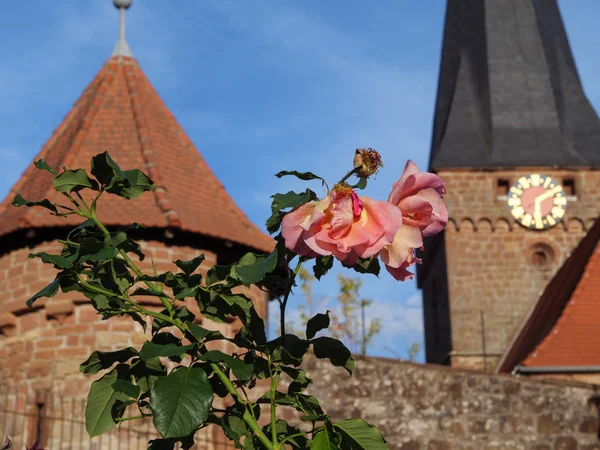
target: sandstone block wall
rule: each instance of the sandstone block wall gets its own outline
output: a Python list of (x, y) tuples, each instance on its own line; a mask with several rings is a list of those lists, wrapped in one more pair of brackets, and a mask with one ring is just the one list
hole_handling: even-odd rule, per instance
[[(481, 356), (485, 345), (488, 371), (493, 369), (526, 315), (549, 281), (593, 223), (600, 213), (600, 171), (563, 171), (530, 168), (513, 171), (477, 172), (473, 171), (441, 171), (439, 174), (445, 182), (448, 193), (445, 197), (450, 219), (445, 235), (445, 254), (440, 251), (425, 256), (424, 264), (431, 264), (432, 269), (419, 280), (423, 288), (426, 319), (426, 339), (431, 362), (443, 362), (449, 356), (453, 366), (483, 369), (484, 362)], [(547, 231), (531, 231), (519, 226), (511, 215), (498, 183), (505, 182), (509, 188), (521, 176), (536, 172), (546, 174), (563, 183), (572, 181), (575, 191), (568, 204), (566, 215), (562, 223)], [(435, 288), (443, 284), (441, 273), (445, 266), (447, 273), (447, 293)], [(446, 344), (451, 339), (452, 353), (448, 356)], [(444, 314), (449, 321), (449, 326), (444, 326)], [(433, 347), (439, 348), (438, 355)], [(437, 323), (431, 317), (437, 317)]]
[(314, 381), (309, 392), (318, 398), (334, 418), (360, 417), (381, 428), (392, 450), (600, 450), (598, 411), (592, 400), (597, 393), (596, 386), (463, 371), (440, 366), (425, 365), (375, 358), (359, 358), (353, 377), (349, 377), (343, 369), (333, 368), (329, 362), (310, 358), (305, 367)]

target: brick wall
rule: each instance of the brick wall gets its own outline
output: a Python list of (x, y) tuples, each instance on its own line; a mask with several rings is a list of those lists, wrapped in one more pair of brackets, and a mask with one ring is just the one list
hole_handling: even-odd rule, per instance
[(441, 366), (416, 364), (377, 358), (359, 358), (352, 378), (342, 369), (331, 366), (329, 362), (310, 358), (306, 364), (307, 373), (315, 381), (309, 390), (335, 419), (360, 417), (380, 427), (393, 450), (600, 450), (598, 410), (589, 401), (597, 392), (596, 386), (555, 381), (548, 381), (456, 370)]
[[(0, 284), (3, 288), (3, 296), (0, 300), (0, 362), (0, 380), (19, 386), (27, 385), (30, 392), (48, 389), (60, 395), (75, 397), (86, 395), (93, 379), (79, 374), (79, 365), (94, 350), (111, 350), (128, 346), (138, 347), (149, 337), (144, 335), (141, 326), (125, 318), (102, 321), (88, 301), (74, 293), (60, 294), (50, 299), (40, 299), (35, 304), (35, 309), (26, 308), (25, 301), (54, 278), (55, 273), (51, 266), (42, 264), (39, 260), (28, 259), (27, 254), (34, 252), (57, 252), (60, 247), (54, 243), (43, 243), (35, 247), (16, 250), (0, 257)], [(147, 259), (138, 266), (147, 273), (151, 273), (151, 265), (153, 260), (159, 271), (174, 270), (173, 259), (190, 259), (203, 252), (206, 258), (199, 270), (204, 272), (218, 261), (214, 253), (189, 247), (169, 246), (157, 241), (140, 242)], [(249, 295), (256, 301), (258, 312), (265, 318), (267, 305), (264, 294), (257, 290), (252, 290)], [(226, 335), (235, 331), (236, 323), (218, 325), (208, 321), (202, 325), (208, 328), (218, 329)], [(155, 298), (143, 299), (148, 308), (157, 308)], [(187, 306), (193, 313), (199, 310), (191, 300)]]
[[(445, 249), (426, 254), (424, 264), (430, 264), (431, 270), (420, 274), (420, 284), (423, 289), (426, 320), (426, 342), (429, 362), (444, 362), (451, 346), (451, 363), (455, 366), (482, 369), (485, 363), (489, 371), (493, 368), (527, 313), (555, 272), (559, 268), (599, 214), (600, 202), (600, 171), (579, 171), (539, 170), (559, 181), (569, 177), (574, 181), (576, 198), (569, 202), (563, 223), (547, 231), (530, 231), (519, 226), (511, 216), (505, 199), (498, 195), (497, 180), (507, 180), (510, 186), (520, 177), (537, 169), (514, 171), (477, 172), (469, 171), (443, 171), (439, 173), (446, 184), (448, 194), (444, 197), (449, 213), (450, 222), (444, 235)], [(481, 356), (484, 345), (488, 356), (485, 361)], [(447, 292), (441, 289), (447, 283)], [(445, 327), (444, 320), (449, 322)]]

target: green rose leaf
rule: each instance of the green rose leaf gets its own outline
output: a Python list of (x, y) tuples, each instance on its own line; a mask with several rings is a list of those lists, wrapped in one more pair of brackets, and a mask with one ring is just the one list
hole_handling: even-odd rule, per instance
[(205, 259), (204, 253), (192, 259), (187, 261), (178, 260), (174, 261), (175, 265), (180, 269), (187, 275), (191, 275), (200, 265)]
[(271, 205), (272, 213), (271, 217), (267, 220), (266, 225), (267, 229), (270, 233), (274, 233), (279, 229), (282, 219), (287, 213), (282, 211), (288, 209), (292, 209), (298, 206), (317, 199), (316, 193), (307, 188), (304, 192), (299, 194), (293, 191), (290, 191), (285, 194), (276, 194), (272, 196), (273, 200)]
[(142, 172), (138, 170), (131, 170), (123, 171), (110, 156), (107, 152), (95, 156), (92, 160), (92, 167), (91, 172), (101, 184), (106, 191), (127, 199), (132, 199), (137, 197), (147, 191), (152, 191), (155, 187), (152, 181)]
[(125, 179), (125, 175), (118, 165), (110, 156), (106, 151), (93, 157), (91, 163), (91, 174), (105, 187), (110, 187), (117, 182)]
[(83, 240), (79, 248), (81, 262), (90, 261), (101, 261), (113, 258), (119, 251), (114, 247), (105, 245), (102, 241), (91, 237)]
[(98, 380), (92, 383), (87, 402), (85, 413), (86, 429), (91, 438), (109, 431), (117, 425), (115, 414), (118, 412), (120, 403), (129, 400), (129, 396), (114, 389), (113, 384), (119, 379), (126, 379), (126, 367), (118, 366)]
[(248, 253), (243, 256), (238, 263), (234, 264), (231, 270), (231, 277), (240, 282), (246, 286), (249, 286), (256, 283), (264, 278), (266, 274), (272, 272), (276, 267), (278, 255), (276, 249), (272, 253), (267, 256), (258, 256), (253, 253)]
[(167, 344), (158, 344), (148, 341), (144, 343), (140, 352), (140, 358), (145, 361), (158, 357), (167, 357), (180, 356), (189, 350), (194, 349), (194, 344), (183, 346), (171, 343)]
[(213, 397), (213, 391), (205, 372), (200, 367), (177, 367), (168, 376), (159, 378), (152, 387), (150, 395), (150, 408), (153, 414), (154, 425), (163, 438), (175, 438), (188, 436), (207, 420)]
[(281, 178), (284, 176), (294, 176), (304, 181), (308, 181), (316, 179), (321, 180), (322, 186), (326, 186), (327, 184), (323, 178), (316, 175), (310, 172), (287, 171), (281, 171), (275, 175), (277, 178)]
[(94, 351), (85, 362), (80, 365), (80, 371), (83, 373), (92, 375), (97, 373), (101, 370), (111, 367), (114, 363), (118, 362), (122, 363), (139, 354), (132, 346), (121, 350), (110, 352), (106, 352)]
[(330, 323), (329, 310), (324, 314), (318, 313), (307, 322), (306, 333), (307, 339), (312, 339), (316, 334), (318, 332), (329, 327)]
[(34, 166), (38, 169), (47, 171), (54, 175), (57, 175), (57, 172), (53, 169), (42, 159), (39, 160), (34, 162)]
[(313, 450), (336, 450), (341, 448), (341, 436), (334, 430), (330, 420), (327, 419), (321, 429), (315, 433), (310, 449)]
[(89, 188), (94, 190), (98, 190), (98, 183), (94, 180), (90, 179), (84, 169), (79, 169), (77, 170), (66, 170), (54, 178), (53, 183), (54, 189), (58, 192), (76, 192), (86, 188)]
[(48, 285), (33, 296), (29, 299), (28, 299), (26, 303), (28, 307), (32, 307), (35, 301), (40, 298), (45, 297), (50, 298), (54, 296), (58, 291), (60, 283), (60, 273), (55, 279), (55, 280)]
[(37, 253), (28, 255), (28, 258), (39, 258), (45, 263), (49, 264), (53, 264), (56, 268), (61, 269), (66, 269), (71, 267), (73, 258), (69, 259), (61, 255), (56, 255), (50, 254), (43, 252)]
[(320, 337), (310, 341), (312, 342), (314, 351), (316, 357), (322, 359), (329, 359), (333, 365), (343, 367), (351, 374), (354, 368), (355, 363), (349, 350), (339, 340), (328, 337)]
[(208, 330), (194, 323), (190, 322), (186, 325), (188, 325), (188, 329), (193, 338), (198, 342), (206, 341), (205, 342), (216, 340), (226, 340), (227, 338), (217, 331)]
[(257, 313), (251, 300), (241, 295), (223, 295), (218, 296), (227, 304), (226, 309), (228, 309), (241, 320), (244, 325), (250, 332), (255, 341), (260, 344), (265, 343), (266, 341), (265, 327), (263, 319)]
[(46, 199), (39, 201), (31, 201), (25, 200), (20, 194), (16, 194), (14, 199), (12, 203), (13, 206), (18, 207), (25, 206), (29, 207), (40, 206), (45, 208), (51, 211), (53, 215), (64, 216), (64, 214), (59, 212), (57, 208), (53, 203)]
[(140, 196), (144, 193), (155, 189), (155, 185), (151, 179), (141, 171), (136, 169), (137, 170), (128, 170), (124, 171), (127, 183), (124, 182), (107, 190), (107, 192), (114, 193), (127, 199), (134, 199)]
[(363, 274), (372, 274), (378, 277), (380, 272), (380, 266), (379, 261), (377, 257), (370, 258), (364, 258), (359, 260), (352, 268), (357, 272)]
[(241, 360), (233, 357), (217, 350), (211, 350), (200, 356), (200, 359), (211, 362), (217, 363), (222, 362), (229, 366), (238, 379), (246, 381), (251, 379), (254, 368), (253, 364), (248, 364)]
[(112, 385), (113, 389), (116, 391), (124, 394), (131, 398), (138, 399), (140, 392), (140, 386), (134, 385), (130, 381), (123, 379), (117, 379)]
[(313, 272), (315, 277), (319, 280), (333, 267), (334, 259), (330, 254), (326, 256), (320, 256), (315, 259), (315, 264), (313, 267)]
[(378, 429), (361, 419), (348, 419), (341, 420), (333, 424), (334, 429), (341, 434), (343, 448), (361, 449), (368, 450), (389, 450), (389, 446)]
[(354, 185), (351, 186), (351, 188), (356, 189), (364, 190), (367, 186), (367, 178), (363, 178), (361, 177), (358, 182)]

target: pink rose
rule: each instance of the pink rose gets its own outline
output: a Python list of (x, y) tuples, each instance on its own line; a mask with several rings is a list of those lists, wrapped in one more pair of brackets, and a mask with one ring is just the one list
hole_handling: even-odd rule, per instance
[(332, 255), (349, 267), (354, 265), (359, 258), (366, 258), (376, 255), (387, 245), (391, 244), (402, 223), (402, 214), (399, 209), (387, 202), (373, 200), (367, 197), (360, 197), (348, 186), (337, 185), (326, 197), (317, 202), (310, 202), (302, 205), (285, 216), (282, 222), (282, 234), (287, 248), (302, 256), (313, 257), (321, 255)]
[(414, 248), (423, 248), (423, 237), (436, 234), (445, 228), (448, 220), (447, 210), (440, 195), (446, 193), (443, 181), (435, 174), (424, 172), (419, 174), (418, 167), (413, 162), (409, 160), (400, 179), (394, 184), (388, 199), (390, 203), (397, 205), (402, 212), (403, 218), (403, 227), (396, 233), (393, 243), (382, 250), (380, 256), (388, 271), (398, 280), (404, 280), (413, 276), (406, 268), (420, 261), (414, 255)]

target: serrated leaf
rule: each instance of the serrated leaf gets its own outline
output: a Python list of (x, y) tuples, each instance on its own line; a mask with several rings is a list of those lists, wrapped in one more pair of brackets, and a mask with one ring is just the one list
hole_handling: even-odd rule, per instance
[(329, 359), (333, 365), (343, 367), (351, 374), (354, 368), (355, 364), (350, 351), (347, 349), (341, 341), (328, 337), (320, 337), (310, 341), (313, 345), (314, 353), (317, 358), (324, 359)]
[(53, 169), (42, 159), (39, 160), (34, 162), (34, 166), (39, 169), (41, 170), (45, 170), (49, 172), (54, 175), (58, 173)]
[(251, 378), (254, 368), (253, 364), (248, 364), (241, 360), (233, 357), (217, 350), (212, 350), (205, 353), (199, 357), (202, 360), (218, 363), (218, 362), (222, 362), (229, 366), (238, 379), (246, 381)]
[(258, 256), (253, 253), (248, 253), (241, 258), (239, 262), (234, 265), (231, 270), (231, 276), (246, 286), (249, 286), (256, 283), (264, 278), (266, 274), (272, 272), (276, 267), (278, 255), (276, 249), (272, 253), (267, 256)]
[(389, 446), (378, 429), (361, 419), (344, 419), (333, 424), (334, 429), (342, 435), (342, 445), (346, 448), (350, 448), (358, 450), (389, 450)]
[(150, 402), (150, 408), (153, 414), (154, 426), (163, 438), (173, 438), (184, 437), (191, 434), (207, 420), (213, 397), (212, 389), (205, 372), (200, 367), (177, 367), (168, 376), (159, 378), (151, 389)]
[(115, 408), (118, 402), (126, 402), (129, 398), (127, 395), (117, 391), (113, 388), (113, 384), (120, 378), (124, 378), (124, 369), (118, 366), (98, 380), (92, 383), (88, 397), (85, 414), (86, 424), (86, 429), (91, 438), (109, 431), (116, 426)]
[(39, 201), (29, 201), (24, 199), (20, 194), (16, 194), (11, 204), (16, 207), (26, 206), (29, 207), (40, 206), (49, 210), (55, 215), (65, 215), (61, 213), (60, 214), (57, 208), (53, 203), (46, 199)]
[(136, 169), (123, 171), (110, 156), (107, 152), (95, 156), (92, 160), (92, 173), (107, 192), (114, 194), (127, 199), (132, 199), (137, 197), (147, 191), (152, 191), (155, 187), (152, 181), (142, 172)]
[(101, 370), (106, 369), (110, 367), (117, 362), (123, 363), (133, 357), (138, 355), (138, 351), (132, 347), (129, 347), (121, 350), (110, 352), (105, 352), (95, 351), (89, 356), (87, 360), (80, 365), (80, 371), (83, 373), (92, 375), (97, 373)]
[(173, 263), (187, 275), (191, 275), (201, 264), (205, 260), (205, 256), (206, 255), (202, 254), (192, 259), (187, 261), (177, 260)]
[(90, 179), (87, 174), (82, 168), (77, 170), (66, 170), (54, 178), (53, 183), (54, 189), (58, 192), (76, 192), (86, 188), (89, 188), (94, 190), (98, 190), (98, 183), (94, 180)]
[(175, 344), (158, 344), (148, 341), (144, 343), (140, 352), (140, 358), (145, 361), (153, 358), (160, 357), (167, 357), (180, 356), (190, 349), (194, 348), (194, 344), (183, 346)]
[(60, 283), (60, 276), (57, 276), (54, 281), (38, 292), (33, 296), (27, 300), (26, 304), (28, 307), (32, 307), (35, 301), (40, 298), (45, 297), (50, 298), (54, 296), (58, 291)]
[(62, 269), (66, 269), (72, 267), (72, 261), (69, 259), (61, 255), (56, 255), (50, 254), (43, 252), (37, 253), (28, 255), (28, 258), (40, 258), (43, 262), (49, 264), (53, 264), (57, 268)]
[(275, 175), (278, 179), (284, 176), (294, 176), (304, 181), (307, 181), (317, 179), (321, 181), (323, 187), (324, 186), (328, 185), (323, 178), (316, 175), (310, 172), (287, 171), (281, 171)]
[(152, 180), (140, 170), (135, 169), (133, 170), (126, 170), (124, 173), (128, 183), (124, 183), (116, 185), (111, 188), (107, 189), (107, 192), (114, 193), (127, 199), (134, 199), (140, 196), (144, 193), (155, 189), (155, 186)]
[(312, 339), (316, 334), (318, 332), (329, 327), (330, 323), (329, 310), (324, 314), (318, 313), (307, 322), (306, 333), (307, 339)]

